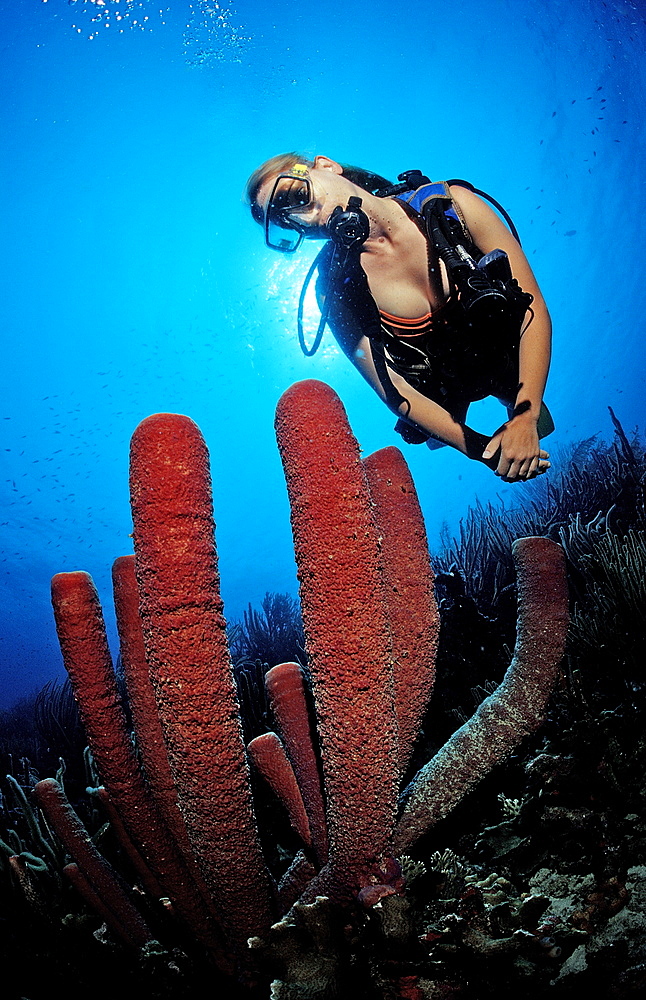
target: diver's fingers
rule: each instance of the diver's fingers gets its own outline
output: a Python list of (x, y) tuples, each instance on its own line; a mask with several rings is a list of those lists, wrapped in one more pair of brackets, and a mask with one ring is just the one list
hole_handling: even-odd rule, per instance
[(536, 457), (532, 459), (518, 460), (512, 460), (508, 462), (508, 468), (506, 474), (498, 473), (504, 481), (509, 483), (524, 482), (535, 477), (539, 474), (547, 470), (541, 466), (547, 463), (539, 464), (540, 460)]
[(502, 431), (490, 439), (481, 457), (484, 459), (489, 459), (494, 457), (499, 448), (502, 437)]
[[(505, 462), (506, 471), (499, 473), (508, 481), (518, 481), (521, 464), (519, 460), (515, 459), (506, 459)], [(503, 465), (502, 460), (499, 464), (500, 469)]]
[(522, 465), (519, 474), (518, 479), (509, 481), (527, 481), (533, 479), (546, 472), (550, 466), (549, 461), (535, 457), (531, 460), (526, 460)]
[(549, 456), (547, 452), (543, 450), (539, 450), (539, 455), (534, 457), (528, 464), (527, 470), (525, 472), (521, 473), (525, 479), (534, 478), (538, 475), (545, 473), (551, 464), (548, 460)]

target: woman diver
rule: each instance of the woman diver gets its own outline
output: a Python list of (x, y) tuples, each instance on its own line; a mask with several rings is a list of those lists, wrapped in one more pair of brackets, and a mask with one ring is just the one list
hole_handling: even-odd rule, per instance
[[(314, 348), (307, 349), (299, 329), (303, 351), (313, 354), (327, 321), (339, 344), (370, 385), (399, 417), (396, 428), (409, 443), (425, 442), (432, 448), (449, 445), (490, 467), (507, 482), (525, 481), (546, 472), (551, 462), (539, 442), (554, 426), (542, 399), (550, 361), (551, 327), (549, 312), (518, 240), (466, 181), (432, 183), (417, 170), (400, 175), (403, 183), (393, 186), (383, 178), (319, 155), (312, 161), (292, 152), (267, 160), (248, 179), (247, 194), (253, 217), (264, 226), (267, 245), (287, 253), (296, 250), (303, 238), (328, 240), (319, 257), (317, 290), (323, 313)], [(490, 437), (471, 430), (464, 421), (471, 401), (493, 395), (507, 407), (508, 419)]]

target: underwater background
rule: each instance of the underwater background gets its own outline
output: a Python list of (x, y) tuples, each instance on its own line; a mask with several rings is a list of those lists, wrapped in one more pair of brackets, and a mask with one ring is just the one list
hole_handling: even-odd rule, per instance
[[(49, 601), (49, 579), (56, 572), (83, 568), (92, 574), (106, 609), (110, 638), (117, 655), (108, 574), (114, 558), (131, 551), (126, 460), (130, 436), (142, 417), (161, 410), (188, 414), (198, 423), (210, 448), (222, 589), (227, 619), (236, 620), (269, 591), (297, 594), (286, 493), (272, 426), (277, 398), (295, 380), (312, 377), (326, 381), (339, 392), (364, 453), (401, 441), (392, 430), (394, 419), (338, 351), (329, 333), (315, 359), (301, 357), (296, 338), (297, 296), (315, 245), (291, 259), (268, 250), (241, 199), (246, 177), (260, 161), (282, 150), (320, 152), (391, 176), (417, 166), (435, 179), (462, 176), (500, 200), (513, 217), (553, 316), (554, 356), (546, 397), (557, 427), (547, 444), (556, 471), (561, 449), (595, 435), (611, 440), (610, 405), (627, 432), (643, 421), (644, 384), (642, 231), (644, 211), (644, 12), (641, 3), (591, 0), (458, 0), (448, 7), (427, 0), (399, 5), (359, 0), (348, 7), (277, 0), (276, 4), (113, 0), (1, 0), (3, 145), (2, 172), (2, 542), (0, 678), (3, 708), (63, 673)], [(477, 501), (513, 500), (540, 485), (504, 486), (484, 467), (451, 452), (403, 445), (420, 497), (433, 553)], [(500, 406), (486, 401), (472, 423), (484, 432), (501, 422)]]
[[(595, 993), (614, 1000), (643, 996), (646, 989), (646, 447), (644, 432), (643, 276), (645, 31), (644, 4), (595, 0), (499, 0), (322, 5), (114, 0), (0, 0), (2, 180), (0, 677), (0, 991), (12, 1000), (41, 1000), (63, 989), (67, 998), (183, 1000), (214, 994), (226, 1000), (517, 1000), (572, 1000)], [(261, 160), (290, 149), (357, 164), (391, 178), (417, 167), (436, 180), (461, 176), (496, 197), (512, 215), (553, 317), (555, 351), (545, 399), (555, 419), (549, 474), (511, 486), (456, 452), (404, 445), (393, 429), (394, 417), (342, 356), (328, 331), (315, 358), (302, 357), (295, 332), (298, 295), (317, 245), (288, 258), (268, 250), (242, 199), (246, 178)], [(201, 438), (189, 420), (193, 418), (209, 448), (225, 628), (219, 616)], [(490, 433), (502, 420), (500, 404), (484, 400), (472, 406), (470, 425)], [(105, 614), (110, 651), (102, 643), (90, 579), (91, 573)], [(358, 463), (338, 399), (365, 458)]]

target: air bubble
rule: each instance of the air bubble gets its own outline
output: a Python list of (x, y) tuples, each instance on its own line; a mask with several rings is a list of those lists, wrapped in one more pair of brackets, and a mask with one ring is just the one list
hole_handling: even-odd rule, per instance
[(225, 3), (220, 4), (215, 0), (198, 0), (190, 5), (191, 14), (184, 36), (184, 50), (186, 62), (192, 66), (210, 65), (216, 62), (241, 62), (246, 46), (252, 41), (251, 37), (241, 33), (245, 30), (243, 26), (236, 23), (238, 16), (236, 11)]
[[(148, 8), (144, 0), (86, 0), (67, 0), (76, 7), (77, 13), (89, 16), (90, 22), (93, 26), (87, 40), (95, 39), (100, 33), (100, 29), (109, 27), (115, 20), (122, 23), (118, 33), (123, 33), (125, 28), (132, 30), (145, 30), (146, 24), (149, 31), (153, 30), (151, 16), (147, 14), (132, 17), (139, 11), (144, 11)], [(73, 23), (72, 28), (76, 33), (82, 33), (82, 29)], [(161, 8), (157, 12), (161, 18), (164, 12)], [(160, 24), (166, 24), (162, 19)]]

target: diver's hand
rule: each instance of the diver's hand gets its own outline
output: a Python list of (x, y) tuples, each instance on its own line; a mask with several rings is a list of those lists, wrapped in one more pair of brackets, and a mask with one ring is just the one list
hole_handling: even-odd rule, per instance
[(489, 441), (482, 455), (482, 460), (495, 470), (495, 474), (509, 482), (526, 481), (546, 472), (550, 466), (548, 453), (541, 449), (536, 426), (536, 420), (528, 413), (523, 413), (509, 420)]

